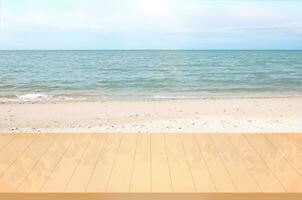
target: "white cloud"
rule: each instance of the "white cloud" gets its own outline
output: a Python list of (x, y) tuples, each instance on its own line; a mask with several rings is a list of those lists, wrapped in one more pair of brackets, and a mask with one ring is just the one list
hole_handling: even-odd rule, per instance
[[(168, 39), (173, 37), (179, 44), (185, 46), (190, 40), (190, 44), (199, 43), (211, 43), (226, 40), (230, 41), (252, 39), (261, 37), (269, 39), (269, 35), (273, 33), (276, 39), (295, 37), (301, 33), (302, 27), (302, 13), (299, 9), (299, 5), (302, 6), (302, 2), (294, 1), (285, 5), (277, 1), (226, 1), (172, 0), (66, 0), (48, 0), (43, 1), (27, 0), (21, 5), (19, 0), (3, 0), (2, 29), (7, 41), (11, 40), (11, 44), (15, 40), (24, 45), (36, 40), (42, 36), (55, 41), (69, 40), (71, 43), (78, 38), (96, 43), (100, 41), (99, 35), (109, 34), (108, 38), (115, 42), (118, 38), (119, 44), (129, 44), (128, 40), (139, 40), (143, 45), (150, 40), (150, 44), (167, 43), (171, 44), (176, 43)], [(202, 41), (194, 42), (202, 37)], [(22, 35), (28, 36), (28, 38), (22, 37)]]
[(104, 31), (127, 31), (131, 30), (162, 31), (200, 31), (206, 29), (222, 27), (258, 26), (271, 25), (284, 25), (284, 23), (292, 23), (280, 10), (269, 4), (261, 4), (247, 2), (237, 3), (221, 3), (205, 1), (188, 0), (184, 1), (178, 0), (134, 0), (102, 1), (94, 0), (82, 1), (78, 0), (71, 4), (65, 10), (47, 6), (48, 4), (37, 5), (33, 4), (33, 7), (27, 6), (24, 12), (19, 13), (12, 10), (3, 13), (3, 22), (8, 28), (12, 28), (47, 27), (57, 29), (88, 29)]

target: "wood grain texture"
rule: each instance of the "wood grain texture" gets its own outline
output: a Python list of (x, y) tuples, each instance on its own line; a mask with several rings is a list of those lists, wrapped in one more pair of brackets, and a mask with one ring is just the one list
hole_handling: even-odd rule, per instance
[(211, 193), (216, 192), (302, 192), (302, 134), (283, 134), (278, 134), (31, 134), (0, 134), (0, 192), (77, 192), (140, 193), (151, 192), (155, 193), (186, 192), (192, 193), (201, 192)]

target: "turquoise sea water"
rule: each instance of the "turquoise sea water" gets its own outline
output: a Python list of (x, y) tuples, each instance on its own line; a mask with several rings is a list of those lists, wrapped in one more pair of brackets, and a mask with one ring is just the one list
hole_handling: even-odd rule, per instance
[(0, 97), (1, 101), (20, 100), (78, 99), (101, 98), (192, 98), (226, 96), (241, 96), (302, 95), (302, 51), (0, 51)]

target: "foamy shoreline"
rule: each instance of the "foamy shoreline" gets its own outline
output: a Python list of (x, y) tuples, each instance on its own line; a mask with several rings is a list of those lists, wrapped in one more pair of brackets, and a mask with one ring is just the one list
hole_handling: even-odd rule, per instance
[[(89, 96), (89, 97), (80, 96), (82, 97), (60, 96), (54, 96), (41, 93), (33, 93), (31, 94), (21, 95), (17, 95), (18, 98), (0, 98), (0, 104), (33, 104), (64, 103), (95, 102), (108, 102), (143, 101), (141, 102), (150, 101), (167, 101), (190, 100), (205, 100), (228, 99), (260, 99), (283, 98), (302, 98), (302, 93), (295, 93), (291, 94), (287, 93), (283, 94), (273, 94), (243, 95), (236, 94), (236, 95), (232, 94), (226, 95), (220, 95), (212, 96), (214, 95), (204, 96), (160, 96), (144, 97), (140, 96), (126, 97), (128, 96), (122, 97), (113, 97), (115, 96), (107, 97), (97, 96), (93, 97)], [(25, 98), (22, 96), (30, 96), (29, 98)]]
[(200, 133), (211, 132), (215, 133), (226, 132), (302, 132), (302, 126), (301, 122), (302, 112), (302, 97), (278, 98), (272, 97), (270, 98), (244, 98), (212, 99), (141, 101), (127, 101), (63, 102), (55, 102), (13, 103), (0, 105), (0, 133), (15, 132), (28, 132), (33, 133), (44, 132), (55, 133), (70, 132), (93, 133), (168, 133), (177, 132)]

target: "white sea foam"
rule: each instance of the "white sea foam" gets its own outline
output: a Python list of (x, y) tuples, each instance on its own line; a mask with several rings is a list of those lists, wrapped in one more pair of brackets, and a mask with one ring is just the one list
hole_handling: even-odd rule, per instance
[(168, 96), (162, 95), (155, 95), (150, 98), (155, 99), (180, 99), (193, 98), (197, 98), (197, 95), (196, 97), (194, 96), (178, 96), (174, 95), (176, 96), (172, 96), (166, 95)]
[(28, 93), (30, 94), (16, 95), (19, 100), (30, 101), (38, 101), (50, 99), (51, 97), (50, 95), (39, 93)]
[(79, 101), (84, 101), (88, 98), (83, 97), (79, 97), (75, 98), (70, 96), (54, 95), (39, 93), (26, 93), (28, 94), (23, 94), (15, 95), (11, 97), (0, 97), (0, 103), (5, 103), (24, 102), (37, 102), (63, 101), (73, 101), (75, 100)]

